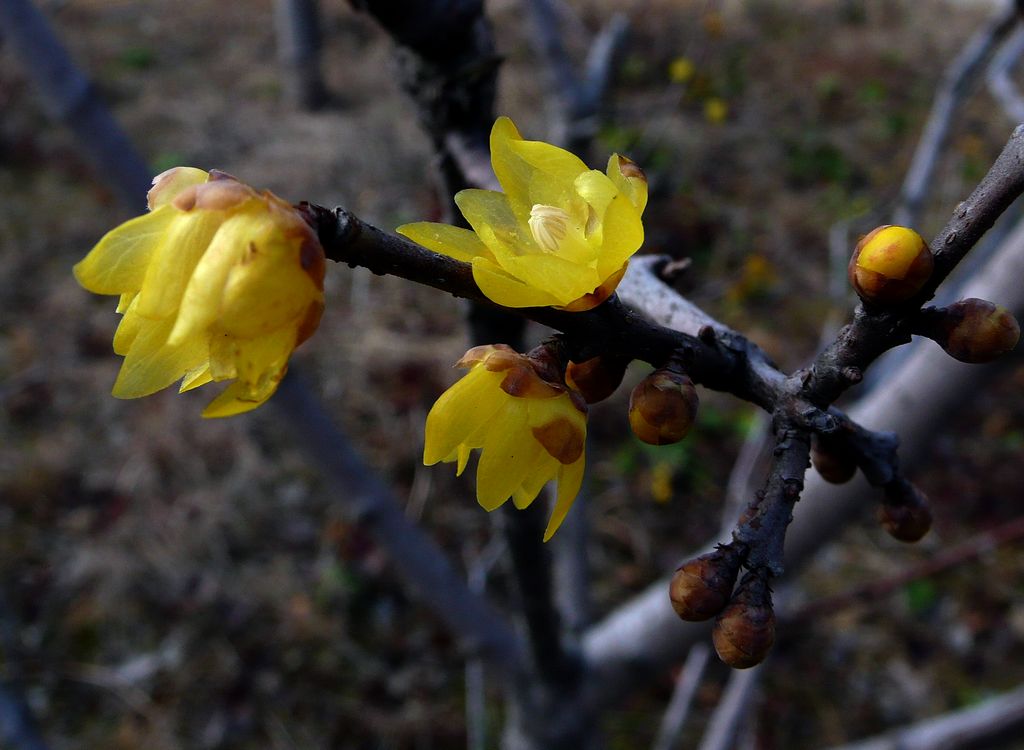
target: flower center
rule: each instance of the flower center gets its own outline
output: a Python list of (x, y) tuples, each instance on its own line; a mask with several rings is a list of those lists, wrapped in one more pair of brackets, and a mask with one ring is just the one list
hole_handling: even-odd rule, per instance
[(532, 235), (539, 246), (544, 250), (550, 252), (556, 252), (560, 243), (568, 233), (570, 218), (569, 214), (561, 208), (542, 204), (537, 204), (532, 207), (528, 222)]

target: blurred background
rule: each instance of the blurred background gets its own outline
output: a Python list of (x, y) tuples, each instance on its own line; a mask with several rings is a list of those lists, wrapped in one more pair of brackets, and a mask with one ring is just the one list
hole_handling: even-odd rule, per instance
[[(0, 673), (24, 698), (54, 749), (456, 748), (466, 746), (464, 662), (451, 636), (428, 610), (408, 600), (388, 559), (293, 446), (288, 426), (273, 406), (223, 422), (200, 419), (209, 389), (121, 402), (108, 395), (121, 360), (111, 352), (115, 301), (80, 290), (69, 270), (107, 230), (129, 216), (66, 128), (51, 117), (0, 27)], [(842, 280), (850, 247), (890, 212), (945, 68), (992, 12), (993, 3), (932, 0), (572, 1), (560, 6), (568, 51), (581, 60), (593, 35), (616, 10), (631, 19), (594, 147), (600, 165), (612, 150), (632, 156), (651, 177), (646, 250), (691, 260), (679, 290), (766, 349), (787, 371), (803, 364), (853, 307)], [(391, 39), (342, 0), (321, 0), (325, 105), (312, 112), (294, 104), (278, 55), (271, 2), (62, 0), (39, 5), (155, 174), (175, 164), (221, 169), (291, 200), (343, 206), (380, 228), (441, 216), (431, 150), (394, 78)], [(1024, 555), (1009, 543), (935, 575), (917, 577), (888, 596), (815, 615), (783, 630), (751, 711), (750, 747), (823, 748), (976, 702), (1024, 680)], [(292, 359), (359, 449), (457, 565), (473, 565), (492, 538), (492, 519), (474, 503), (472, 479), (420, 465), (423, 417), (455, 375), (450, 367), (467, 346), (462, 302), (399, 280), (332, 265), (321, 329)], [(699, 423), (683, 444), (655, 449), (637, 442), (626, 427), (625, 400), (639, 366), (616, 396), (591, 410), (587, 498), (573, 509), (589, 517), (596, 616), (667, 573), (718, 531), (730, 468), (757, 419), (753, 406), (702, 389)], [(888, 578), (979, 532), (1017, 520), (1024, 477), (1024, 363), (1018, 354), (1002, 360), (990, 385), (949, 414), (915, 480), (935, 504), (935, 528), (919, 545), (904, 546), (886, 537), (866, 514), (800, 578), (806, 602)], [(1014, 125), (981, 84), (955, 115), (918, 229), (931, 237), (992, 163)], [(486, 5), (503, 55), (498, 107), (530, 138), (545, 139), (553, 121), (546, 76), (519, 1), (493, 0)], [(672, 664), (663, 677), (605, 716), (610, 749), (649, 746), (672, 688)], [(720, 698), (727, 669), (714, 663), (696, 695), (691, 742)], [(490, 574), (489, 593), (506, 608), (510, 582), (501, 560)], [(488, 685), (488, 731), (500, 728), (500, 684)], [(828, 251), (838, 229), (848, 241), (838, 262)]]

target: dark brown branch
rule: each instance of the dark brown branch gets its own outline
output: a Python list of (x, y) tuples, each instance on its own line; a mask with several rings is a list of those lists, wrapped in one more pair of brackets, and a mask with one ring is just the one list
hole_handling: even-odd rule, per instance
[(938, 286), (997, 219), (1024, 190), (1024, 126), (1018, 126), (990, 170), (968, 198), (957, 206), (950, 221), (938, 234), (931, 245), (935, 260), (935, 269), (929, 282), (917, 297), (896, 309), (885, 311), (868, 310), (862, 305), (858, 306), (852, 323), (842, 329), (834, 342), (816, 358), (801, 393), (807, 400), (824, 408), (831, 404), (852, 384), (847, 374), (854, 371), (862, 373), (875, 359), (890, 348), (909, 341), (911, 315), (933, 296)]

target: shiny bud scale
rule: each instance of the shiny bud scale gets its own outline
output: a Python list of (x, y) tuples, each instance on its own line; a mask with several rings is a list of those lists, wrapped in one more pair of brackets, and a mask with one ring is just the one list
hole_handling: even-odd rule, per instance
[(745, 575), (732, 599), (716, 620), (713, 632), (713, 641), (717, 654), (724, 663), (736, 669), (745, 669), (756, 665), (763, 661), (774, 643), (775, 619), (770, 589), (767, 583), (767, 573), (762, 570), (753, 570)]
[(632, 391), (629, 402), (629, 422), (634, 433), (640, 440), (653, 445), (664, 445), (678, 442), (686, 436), (695, 421), (699, 400), (693, 382), (684, 374), (670, 367), (655, 371), (642, 380)]
[(694, 622), (710, 619), (723, 610), (728, 602), (742, 561), (742, 555), (732, 546), (724, 545), (711, 552), (699, 556), (682, 565), (674, 574), (670, 586), (670, 597), (673, 608), (681, 619)]
[(581, 393), (589, 405), (610, 397), (622, 382), (629, 360), (625, 358), (608, 355), (601, 355), (579, 363), (569, 362), (565, 375), (567, 384)]
[(890, 305), (905, 301), (915, 296), (926, 284), (934, 269), (934, 260), (928, 245), (918, 233), (911, 229), (897, 226), (887, 225), (877, 228), (862, 238), (856, 247), (848, 268), (849, 281), (861, 299), (867, 303), (882, 305)]
[(959, 361), (973, 364), (990, 362), (1010, 351), (1017, 345), (1020, 334), (1019, 324), (1007, 309), (985, 300), (969, 298), (937, 311), (941, 316), (935, 326), (935, 332), (928, 332), (946, 352)]
[(835, 484), (842, 484), (852, 479), (857, 469), (856, 457), (843, 441), (815, 435), (812, 443), (811, 459), (814, 467), (825, 481)]
[(926, 535), (932, 524), (932, 515), (927, 498), (920, 490), (908, 482), (899, 480), (886, 487), (886, 497), (878, 512), (879, 521), (888, 534), (897, 540), (910, 543), (918, 541)]

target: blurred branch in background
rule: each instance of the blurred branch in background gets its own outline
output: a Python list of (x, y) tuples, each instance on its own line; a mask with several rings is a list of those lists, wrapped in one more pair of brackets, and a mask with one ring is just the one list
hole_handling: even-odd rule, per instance
[(832, 750), (964, 750), (968, 748), (991, 747), (999, 740), (1010, 742), (1019, 740), (1021, 729), (1024, 725), (1024, 687), (1020, 687), (1008, 693), (985, 701), (979, 704), (889, 732), (876, 738), (836, 748)]
[(279, 58), (283, 73), (287, 97), (295, 107), (315, 111), (327, 103), (328, 95), (323, 78), (320, 54), (322, 44), (321, 23), (317, 0), (274, 0), (274, 18)]
[(1019, 18), (1018, 3), (1009, 4), (991, 18), (987, 24), (972, 37), (946, 70), (935, 97), (929, 117), (901, 189), (898, 203), (892, 214), (894, 225), (914, 226), (917, 222), (940, 152), (945, 144), (954, 112), (993, 49), (1017, 26)]
[(108, 185), (128, 212), (139, 213), (145, 208), (145, 198), (151, 182), (152, 173), (97, 93), (93, 84), (76, 66), (64, 46), (53, 32), (45, 18), (30, 0), (3, 0), (0, 4), (0, 26), (5, 40), (13, 49), (24, 69), (33, 80), (36, 89), (51, 117), (68, 127), (75, 135), (83, 152), (93, 164), (97, 181)]

